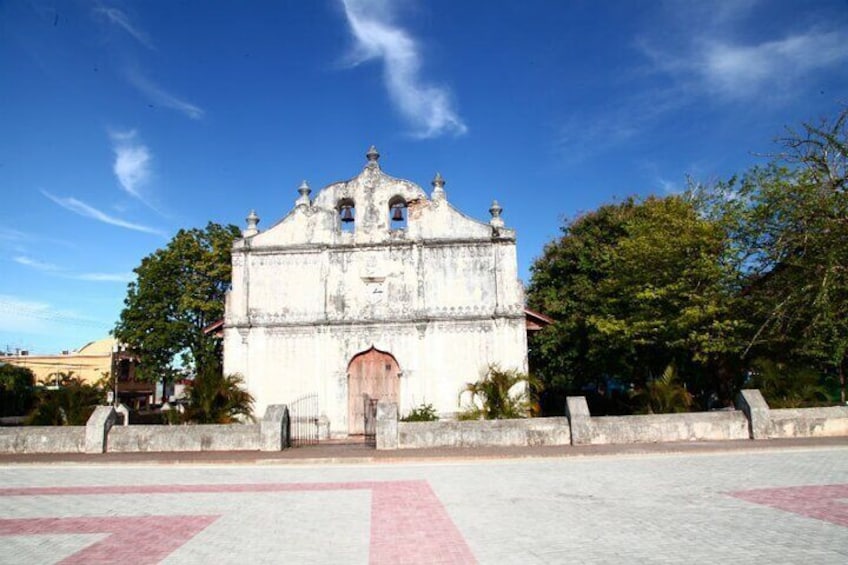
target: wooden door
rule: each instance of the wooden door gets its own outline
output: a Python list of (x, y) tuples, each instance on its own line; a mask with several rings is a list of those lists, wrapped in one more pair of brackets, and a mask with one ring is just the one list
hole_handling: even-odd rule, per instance
[(398, 403), (399, 393), (399, 374), (400, 370), (397, 362), (392, 355), (372, 348), (355, 356), (351, 361), (348, 368), (349, 381), (348, 386), (349, 410), (349, 434), (354, 435), (364, 434), (366, 430), (366, 418), (374, 415), (369, 413), (373, 408), (374, 404), (371, 400), (387, 400)]

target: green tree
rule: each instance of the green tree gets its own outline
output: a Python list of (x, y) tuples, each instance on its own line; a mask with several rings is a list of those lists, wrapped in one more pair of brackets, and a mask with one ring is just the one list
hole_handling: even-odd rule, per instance
[(780, 142), (781, 150), (766, 166), (753, 168), (744, 175), (706, 190), (704, 210), (726, 223), (733, 238), (732, 256), (744, 280), (742, 296), (748, 317), (755, 323), (748, 337), (747, 358), (763, 357), (797, 366), (806, 364), (838, 377), (841, 387), (841, 401), (845, 402), (845, 374), (848, 369), (848, 200), (846, 174), (848, 167), (848, 107), (834, 119), (803, 125), (800, 130), (790, 130)]
[(182, 354), (184, 364), (193, 365), (198, 374), (208, 365), (220, 366), (219, 342), (213, 337), (204, 335), (203, 328), (223, 316), (225, 294), (231, 282), (231, 248), (234, 240), (240, 236), (240, 230), (234, 225), (223, 226), (210, 222), (205, 229), (180, 230), (166, 246), (145, 257), (134, 271), (137, 277), (129, 286), (124, 308), (113, 332), (116, 338), (138, 352), (141, 361), (138, 370), (139, 377), (150, 380), (171, 379), (175, 373), (174, 363), (177, 356)]
[(632, 213), (635, 202), (629, 199), (620, 204), (603, 206), (596, 211), (581, 216), (563, 226), (561, 238), (546, 245), (541, 257), (537, 258), (531, 267), (532, 274), (527, 296), (529, 306), (554, 318), (556, 322), (533, 336), (530, 343), (530, 362), (534, 373), (550, 387), (567, 389), (579, 386), (602, 374), (618, 374), (629, 369), (626, 348), (617, 349), (605, 341), (590, 319), (591, 316), (603, 315), (609, 310), (607, 302), (598, 288), (599, 283), (610, 276), (616, 242), (625, 235), (625, 221)]
[(558, 320), (531, 340), (531, 363), (540, 376), (551, 385), (575, 388), (609, 374), (642, 386), (660, 375), (671, 362), (684, 369), (688, 381), (701, 389), (719, 390), (724, 397), (732, 394), (723, 365), (739, 348), (740, 321), (733, 316), (731, 274), (722, 260), (728, 240), (720, 223), (701, 216), (689, 195), (674, 195), (663, 198), (653, 197), (640, 201), (631, 198), (619, 204), (607, 205), (564, 226), (562, 238), (546, 246), (543, 256), (531, 266), (532, 278), (528, 293), (528, 304)]
[(18, 416), (25, 415), (30, 409), (34, 400), (34, 394), (35, 376), (29, 368), (16, 366), (5, 363), (0, 363), (0, 416)]

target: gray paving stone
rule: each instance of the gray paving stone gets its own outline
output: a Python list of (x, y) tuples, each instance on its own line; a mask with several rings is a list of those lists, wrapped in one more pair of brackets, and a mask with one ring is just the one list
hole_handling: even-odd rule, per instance
[[(107, 520), (123, 517), (214, 516), (214, 520), (159, 560), (169, 563), (364, 563), (375, 560), (374, 543), (392, 544), (392, 540), (374, 540), (378, 485), (428, 484), (437, 503), (409, 521), (411, 539), (420, 534), (424, 547), (442, 508), (474, 559), (482, 563), (674, 563), (740, 561), (779, 563), (845, 563), (848, 558), (848, 514), (843, 500), (827, 521), (733, 497), (733, 492), (767, 488), (778, 489), (775, 499), (803, 485), (848, 485), (848, 447), (831, 446), (823, 448), (669, 454), (637, 454), (597, 457), (420, 462), (384, 464), (291, 466), (260, 464), (228, 465), (0, 465), (0, 488), (63, 487), (73, 489), (114, 486), (127, 492), (73, 491), (77, 494), (24, 491), (13, 496), (0, 492), (0, 524), (36, 518)], [(0, 563), (37, 563), (57, 561), (104, 538), (103, 534), (30, 534), (0, 535)], [(399, 562), (463, 562), (461, 547), (452, 547), (450, 531), (444, 533), (445, 546), (432, 546), (426, 555), (404, 548)], [(403, 513), (390, 508), (386, 520), (403, 520)], [(266, 493), (242, 485), (275, 485)], [(155, 542), (166, 541), (171, 531), (164, 526)], [(211, 485), (206, 492), (189, 492), (195, 485)], [(307, 490), (312, 483), (324, 484), (323, 490)]]

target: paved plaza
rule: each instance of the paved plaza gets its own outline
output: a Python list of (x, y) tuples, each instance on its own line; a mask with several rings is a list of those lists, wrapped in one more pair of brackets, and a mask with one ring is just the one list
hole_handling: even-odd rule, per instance
[(427, 563), (655, 563), (724, 562), (844, 564), (848, 562), (848, 444), (809, 447), (676, 453), (629, 453), (542, 458), (409, 461), (366, 463), (303, 464), (274, 460), (234, 464), (144, 464), (140, 463), (6, 464), (0, 466), (0, 562), (5, 563)]

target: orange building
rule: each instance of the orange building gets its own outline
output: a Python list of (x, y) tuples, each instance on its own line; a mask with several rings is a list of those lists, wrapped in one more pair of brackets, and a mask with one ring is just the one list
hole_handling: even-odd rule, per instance
[[(0, 361), (13, 365), (28, 368), (34, 373), (36, 382), (50, 385), (58, 382), (59, 373), (66, 374), (70, 373), (88, 383), (93, 384), (104, 378), (110, 379), (109, 389), (117, 389), (119, 400), (129, 405), (147, 404), (155, 391), (154, 385), (147, 383), (140, 383), (135, 380), (135, 368), (138, 362), (137, 357), (118, 344), (115, 339), (110, 337), (88, 343), (78, 350), (52, 355), (31, 355), (26, 352), (0, 357)], [(117, 377), (117, 384), (111, 377)]]

